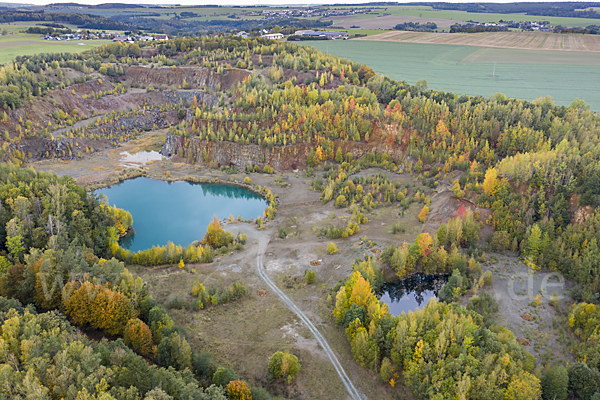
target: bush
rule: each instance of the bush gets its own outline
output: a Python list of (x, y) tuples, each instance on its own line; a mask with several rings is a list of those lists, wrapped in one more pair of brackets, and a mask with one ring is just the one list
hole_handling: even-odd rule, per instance
[(244, 183), (247, 184), (251, 184), (252, 182), (251, 178), (247, 177), (244, 178)]
[(568, 387), (569, 379), (567, 371), (564, 366), (559, 365), (550, 369), (544, 375), (541, 382), (543, 394), (545, 398), (557, 400), (565, 400), (568, 395)]
[(227, 368), (219, 367), (216, 371), (213, 376), (213, 383), (218, 386), (226, 387), (230, 382), (239, 379), (235, 372), (231, 369)]
[(420, 212), (417, 217), (419, 221), (423, 223), (426, 221), (428, 213), (429, 213), (429, 207), (426, 205), (425, 205)]
[(229, 400), (247, 400), (252, 399), (252, 395), (250, 387), (246, 382), (238, 379), (239, 380), (234, 380), (229, 382), (227, 386), (227, 392)]
[(213, 362), (210, 353), (204, 351), (200, 351), (200, 352), (193, 355), (193, 365), (194, 369), (197, 374), (202, 376), (209, 377), (213, 376), (215, 372), (215, 367)]
[(278, 351), (271, 356), (268, 367), (269, 373), (269, 377), (277, 379), (277, 378), (281, 378), (288, 384), (290, 384), (296, 374), (300, 371), (301, 367), (296, 356), (286, 351), (285, 353)]
[(167, 307), (171, 309), (176, 309), (180, 310), (184, 308), (184, 300), (180, 298), (176, 297), (175, 297), (168, 303)]
[(488, 270), (489, 271), (485, 271), (482, 276), (484, 284), (487, 285), (491, 285), (493, 282), (493, 274), (492, 272)]
[(285, 229), (286, 228), (278, 228), (278, 237), (281, 239), (285, 239), (287, 237), (287, 233)]
[(260, 387), (252, 387), (251, 391), (252, 399), (253, 400), (271, 400), (271, 396), (270, 395), (264, 388)]
[(493, 235), (490, 243), (493, 249), (496, 251), (508, 250), (511, 246), (511, 237), (509, 233), (505, 231), (496, 231)]
[(327, 253), (331, 255), (331, 254), (335, 254), (338, 250), (336, 244), (330, 241), (327, 247)]
[(315, 271), (311, 270), (307, 270), (305, 274), (305, 281), (307, 284), (311, 284), (315, 282), (316, 278), (316, 274)]

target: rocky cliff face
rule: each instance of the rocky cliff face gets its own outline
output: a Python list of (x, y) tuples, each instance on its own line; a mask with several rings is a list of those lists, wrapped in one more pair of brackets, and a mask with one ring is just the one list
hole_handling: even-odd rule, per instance
[[(269, 148), (253, 144), (247, 145), (224, 141), (220, 142), (201, 141), (197, 138), (185, 139), (180, 136), (168, 133), (161, 153), (167, 157), (183, 158), (192, 163), (215, 163), (220, 166), (227, 165), (242, 168), (255, 165), (269, 165), (278, 170), (291, 170), (306, 167), (306, 160), (312, 146), (305, 143), (298, 143), (290, 146)], [(360, 158), (369, 152), (386, 153), (396, 160), (400, 158), (403, 153), (399, 147), (382, 144), (375, 145), (364, 143), (336, 141), (335, 146), (341, 148), (343, 153), (352, 153), (355, 158)]]
[(190, 84), (192, 88), (207, 88), (211, 90), (215, 90), (219, 89), (223, 90), (237, 84), (249, 75), (249, 71), (236, 69), (229, 70), (222, 75), (215, 73), (210, 68), (189, 67), (191, 66), (179, 67), (174, 69), (170, 67), (153, 68), (133, 66), (126, 69), (125, 74), (126, 79), (131, 82), (140, 85), (157, 87), (162, 85), (171, 86), (173, 85), (177, 87), (183, 85), (184, 81)]

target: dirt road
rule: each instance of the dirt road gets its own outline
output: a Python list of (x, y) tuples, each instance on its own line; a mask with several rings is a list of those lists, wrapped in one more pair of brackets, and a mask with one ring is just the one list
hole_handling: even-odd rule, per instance
[(270, 234), (264, 233), (258, 237), (257, 256), (257, 272), (260, 277), (280, 298), (283, 303), (301, 319), (312, 333), (322, 348), (333, 365), (352, 399), (356, 400), (360, 400), (364, 398), (356, 388), (346, 373), (336, 356), (323, 336), (314, 325), (302, 310), (300, 310), (292, 300), (282, 291), (281, 291), (269, 277), (265, 271), (264, 264), (264, 257), (267, 246), (270, 240)]

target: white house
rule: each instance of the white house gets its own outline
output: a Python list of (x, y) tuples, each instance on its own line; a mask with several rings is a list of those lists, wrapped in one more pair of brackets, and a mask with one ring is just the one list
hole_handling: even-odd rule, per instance
[(261, 38), (268, 39), (280, 40), (284, 38), (284, 35), (281, 33), (273, 33), (271, 34), (265, 34), (260, 36)]

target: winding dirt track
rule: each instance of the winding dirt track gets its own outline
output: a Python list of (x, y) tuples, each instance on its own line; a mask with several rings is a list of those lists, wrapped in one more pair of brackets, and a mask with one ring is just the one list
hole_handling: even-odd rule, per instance
[(267, 235), (260, 235), (259, 238), (257, 253), (257, 271), (260, 278), (279, 296), (283, 303), (301, 319), (313, 334), (321, 347), (324, 351), (336, 370), (348, 392), (351, 398), (355, 400), (361, 400), (363, 398), (350, 379), (332, 350), (326, 340), (310, 320), (295, 304), (284, 292), (280, 290), (268, 276), (264, 270), (264, 255), (268, 244), (270, 240)]

